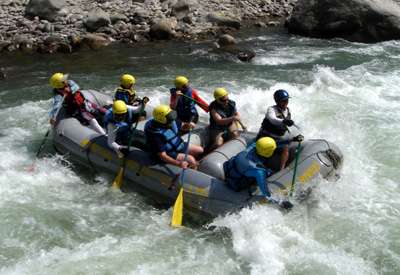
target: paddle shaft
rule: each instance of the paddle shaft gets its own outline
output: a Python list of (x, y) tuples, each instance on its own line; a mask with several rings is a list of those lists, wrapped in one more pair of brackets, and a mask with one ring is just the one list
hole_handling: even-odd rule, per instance
[(47, 138), (51, 130), (52, 129), (48, 129), (41, 143), (37, 152), (35, 156), (35, 158), (38, 158), (47, 140)]
[[(190, 128), (188, 135), (187, 146), (185, 153), (184, 160), (184, 161), (188, 161), (187, 160), (189, 149), (190, 144), (191, 132), (192, 132)], [(181, 187), (183, 188), (184, 183), (183, 179), (184, 180), (185, 169), (184, 167), (182, 172), (181, 179)]]
[[(180, 183), (181, 187), (176, 200), (174, 204), (173, 213), (171, 219), (171, 226), (175, 227), (179, 227), (182, 225), (183, 213), (183, 200), (184, 202), (183, 196), (184, 190), (183, 185), (184, 187), (184, 180), (186, 168), (182, 168), (182, 171), (180, 179)], [(189, 130), (188, 138), (187, 143), (187, 147), (185, 153), (184, 161), (186, 161), (188, 156), (190, 143), (191, 134), (191, 130)]]
[(186, 98), (191, 100), (200, 106), (207, 108), (208, 108), (208, 106), (194, 99), (193, 98), (186, 95), (181, 92), (180, 96), (182, 96)]
[[(51, 130), (51, 129), (52, 128), (48, 129), (45, 135), (37, 152), (35, 158), (38, 158), (47, 140), (47, 138)], [(57, 119), (58, 114), (61, 109), (63, 103), (66, 96), (67, 95), (64, 95), (60, 103), (58, 104), (60, 104), (53, 117), (55, 118), (53, 119)]]
[[(115, 179), (113, 183), (113, 187), (115, 187), (120, 188), (122, 184), (124, 176), (126, 162), (126, 158), (124, 155), (120, 169), (118, 175), (117, 173), (117, 179)], [(137, 127), (139, 122), (139, 118), (143, 111), (145, 107), (145, 104), (149, 101), (147, 97), (146, 96), (147, 100), (143, 99), (139, 113), (139, 116), (131, 133), (128, 140), (127, 151), (129, 155), (129, 152), (132, 141), (133, 135), (133, 131), (135, 131)], [(120, 178), (118, 176), (121, 175)]]
[(291, 197), (295, 186), (296, 179), (296, 175), (298, 163), (298, 161), (300, 153), (301, 146), (301, 142), (299, 142), (297, 147), (296, 150), (295, 164), (294, 169), (292, 181), (291, 185), (290, 194), (289, 194)]

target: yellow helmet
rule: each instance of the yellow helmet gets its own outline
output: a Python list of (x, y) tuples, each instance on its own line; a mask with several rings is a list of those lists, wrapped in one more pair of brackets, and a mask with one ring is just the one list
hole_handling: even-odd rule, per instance
[(214, 97), (216, 100), (220, 100), (219, 99), (228, 95), (228, 91), (227, 93), (226, 89), (222, 88), (216, 88), (214, 91)]
[(131, 85), (135, 84), (136, 81), (135, 80), (134, 76), (133, 76), (129, 74), (124, 74), (123, 76), (122, 74), (120, 81), (122, 86), (126, 88), (130, 87)]
[(49, 82), (50, 82), (51, 87), (56, 88), (54, 89), (59, 89), (63, 88), (65, 84), (64, 83), (66, 79), (67, 81), (68, 75), (64, 75), (63, 73), (54, 73), (51, 77)]
[(153, 111), (153, 116), (154, 120), (158, 122), (163, 124), (167, 124), (168, 120), (168, 115), (173, 112), (171, 108), (167, 105), (158, 105)]
[(184, 76), (177, 76), (174, 83), (175, 83), (175, 87), (178, 89), (181, 89), (183, 86), (188, 84), (189, 82), (189, 80)]
[(258, 155), (268, 158), (271, 157), (274, 152), (276, 148), (276, 144), (275, 140), (269, 137), (263, 137), (259, 139), (258, 139), (256, 143), (256, 151)]
[(115, 100), (112, 107), (113, 114), (117, 114), (118, 115), (127, 113), (127, 107), (124, 101), (120, 100)]

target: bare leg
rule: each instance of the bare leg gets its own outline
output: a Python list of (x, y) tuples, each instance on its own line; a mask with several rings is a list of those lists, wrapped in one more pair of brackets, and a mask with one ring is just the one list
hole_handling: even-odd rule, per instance
[(197, 145), (191, 144), (190, 143), (189, 148), (188, 154), (191, 155), (197, 159), (202, 153), (203, 155), (204, 150), (203, 147)]
[(210, 147), (209, 151), (211, 151), (217, 148), (223, 144), (224, 142), (224, 140), (222, 136), (223, 134), (223, 132), (218, 133), (220, 134), (212, 134), (210, 138), (210, 144), (213, 144)]
[(284, 147), (283, 148), (283, 149), (281, 157), (280, 169), (283, 170), (286, 166), (287, 161), (289, 156), (289, 148), (290, 147), (286, 146)]
[[(198, 165), (197, 161), (196, 160), (193, 156), (188, 154), (187, 157), (186, 161), (189, 163), (189, 168), (196, 169), (197, 169)], [(176, 160), (180, 161), (184, 160), (185, 156), (185, 154), (181, 153), (179, 153), (176, 159)]]
[(240, 135), (238, 124), (238, 122), (236, 122), (232, 123), (229, 127), (228, 132), (229, 130), (229, 135), (230, 139), (239, 137)]

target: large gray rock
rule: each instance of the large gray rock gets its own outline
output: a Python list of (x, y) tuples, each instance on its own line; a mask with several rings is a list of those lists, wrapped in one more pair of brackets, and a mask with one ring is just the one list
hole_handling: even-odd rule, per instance
[(190, 4), (188, 0), (179, 0), (177, 3), (172, 6), (172, 15), (176, 17), (178, 20), (182, 19), (188, 15), (190, 11)]
[(55, 20), (61, 10), (66, 4), (65, 0), (30, 0), (25, 9), (25, 15), (31, 17), (39, 16), (42, 19), (53, 21)]
[(176, 35), (175, 31), (173, 30), (176, 28), (177, 24), (176, 18), (175, 21), (173, 17), (168, 19), (162, 19), (153, 24), (150, 29), (149, 34), (152, 39), (161, 40), (167, 40), (175, 37)]
[(212, 13), (207, 15), (207, 20), (212, 23), (216, 23), (219, 26), (231, 27), (232, 28), (239, 29), (241, 25), (241, 23), (239, 19), (232, 18), (221, 14), (216, 13)]
[(84, 37), (83, 35), (82, 44), (94, 50), (100, 49), (100, 48), (108, 46), (111, 42), (111, 41), (107, 36), (99, 34), (86, 34)]
[(220, 36), (217, 43), (221, 47), (235, 45), (237, 43), (234, 37), (228, 34), (224, 34)]
[(104, 11), (100, 9), (95, 9), (90, 12), (87, 17), (84, 23), (88, 31), (95, 31), (101, 27), (105, 27), (111, 24), (111, 22), (109, 14)]
[(369, 43), (396, 39), (400, 39), (400, 5), (391, 0), (299, 0), (287, 22), (287, 26), (290, 33), (319, 38), (330, 38), (339, 37), (350, 41), (363, 42)]

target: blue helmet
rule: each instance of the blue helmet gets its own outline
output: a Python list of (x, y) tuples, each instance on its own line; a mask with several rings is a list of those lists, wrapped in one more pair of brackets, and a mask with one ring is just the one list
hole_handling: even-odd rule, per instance
[(282, 89), (278, 89), (280, 90), (275, 91), (274, 95), (274, 99), (276, 103), (278, 103), (284, 100), (285, 100), (289, 99), (289, 95), (287, 91)]

